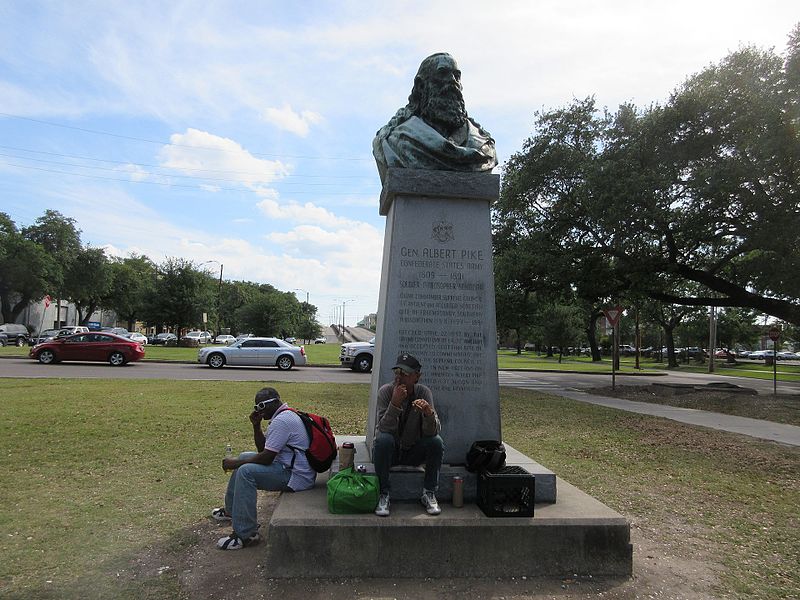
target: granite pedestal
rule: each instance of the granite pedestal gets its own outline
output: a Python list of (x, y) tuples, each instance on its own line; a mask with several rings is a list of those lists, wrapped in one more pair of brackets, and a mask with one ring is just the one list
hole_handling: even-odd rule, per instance
[[(563, 480), (557, 479), (558, 503), (536, 503), (534, 517), (488, 518), (474, 503), (468, 502), (461, 508), (455, 508), (440, 494), (442, 513), (435, 517), (427, 515), (414, 494), (414, 501), (404, 502), (393, 499), (389, 518), (372, 515), (334, 515), (327, 512), (325, 476), (321, 475), (313, 491), (281, 495), (269, 523), (266, 542), (265, 573), (270, 578), (311, 577), (348, 577), (371, 578), (402, 577), (475, 577), (566, 576), (579, 575), (630, 576), (632, 572), (632, 551), (629, 522), (624, 517)], [(536, 464), (525, 456), (524, 464)], [(511, 449), (512, 456), (524, 456)]]

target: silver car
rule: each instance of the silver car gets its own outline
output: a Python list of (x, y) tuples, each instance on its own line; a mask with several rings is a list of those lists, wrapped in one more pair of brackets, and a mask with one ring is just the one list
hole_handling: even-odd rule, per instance
[(197, 362), (213, 368), (220, 368), (226, 365), (239, 366), (276, 366), (281, 370), (290, 370), (294, 365), (301, 366), (306, 365), (307, 361), (304, 348), (292, 345), (278, 338), (266, 337), (252, 337), (239, 340), (226, 347), (207, 347), (199, 350)]

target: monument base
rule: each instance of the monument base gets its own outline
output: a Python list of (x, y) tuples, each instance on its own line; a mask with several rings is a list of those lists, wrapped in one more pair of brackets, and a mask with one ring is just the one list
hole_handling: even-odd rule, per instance
[[(630, 524), (626, 518), (563, 480), (558, 480), (558, 503), (536, 503), (534, 518), (489, 518), (473, 503), (457, 509), (445, 501), (441, 501), (442, 513), (434, 517), (427, 515), (419, 502), (392, 501), (390, 516), (329, 514), (326, 501), (326, 475), (321, 475), (314, 490), (280, 496), (268, 526), (266, 541), (266, 575), (271, 578), (312, 577), (345, 577), (374, 578), (399, 577), (489, 577), (601, 575), (608, 576), (630, 576), (632, 572), (632, 547), (630, 543)], [(525, 464), (535, 463), (526, 457)]]

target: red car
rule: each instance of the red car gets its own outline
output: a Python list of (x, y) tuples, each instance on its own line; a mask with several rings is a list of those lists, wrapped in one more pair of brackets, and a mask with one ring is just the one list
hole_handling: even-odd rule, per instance
[(114, 366), (121, 366), (128, 362), (137, 361), (144, 357), (145, 352), (140, 344), (124, 337), (106, 332), (90, 332), (52, 339), (33, 347), (28, 356), (44, 364), (50, 364), (61, 361), (95, 361), (108, 362)]

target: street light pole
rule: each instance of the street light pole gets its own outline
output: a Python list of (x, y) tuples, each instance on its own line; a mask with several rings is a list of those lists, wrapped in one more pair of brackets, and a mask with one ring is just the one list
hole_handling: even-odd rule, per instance
[(218, 283), (217, 306), (217, 321), (216, 334), (219, 335), (221, 331), (221, 299), (222, 289), (223, 273), (224, 265), (219, 261), (212, 259), (199, 264), (198, 266), (202, 266), (206, 264), (215, 263), (220, 265), (220, 269)]

